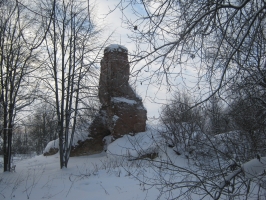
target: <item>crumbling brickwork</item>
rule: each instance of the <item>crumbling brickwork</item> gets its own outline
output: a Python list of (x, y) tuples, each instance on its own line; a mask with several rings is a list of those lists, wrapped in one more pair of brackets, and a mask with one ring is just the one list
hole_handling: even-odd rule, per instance
[[(128, 60), (128, 50), (124, 46), (113, 44), (105, 48), (104, 52), (104, 56), (101, 62), (101, 71), (99, 85), (99, 98), (102, 105), (98, 115), (92, 123), (89, 129), (89, 136), (93, 142), (94, 146), (93, 148), (95, 152), (97, 150), (101, 151), (104, 145), (103, 140), (105, 136), (112, 136), (114, 139), (122, 136), (126, 134), (134, 134), (140, 132), (144, 132), (146, 128), (147, 112), (142, 103), (141, 98), (137, 96), (129, 84), (130, 66)], [(89, 147), (83, 150), (88, 152)]]

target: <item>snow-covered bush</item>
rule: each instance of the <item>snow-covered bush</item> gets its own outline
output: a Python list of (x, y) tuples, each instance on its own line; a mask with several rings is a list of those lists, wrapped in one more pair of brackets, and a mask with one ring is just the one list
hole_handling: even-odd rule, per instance
[(166, 143), (170, 146), (174, 148), (177, 154), (182, 154), (186, 152), (191, 154), (195, 149), (197, 145), (198, 141), (202, 140), (202, 128), (204, 124), (204, 121), (201, 115), (200, 109), (196, 107), (192, 108), (191, 105), (191, 100), (189, 96), (185, 94), (177, 94), (169, 104), (163, 107), (161, 115), (161, 120), (163, 127), (161, 131), (161, 135), (165, 138)]
[(262, 107), (261, 102), (263, 98), (259, 99), (254, 98), (250, 97), (243, 97), (236, 100), (231, 104), (229, 113), (234, 124), (236, 129), (240, 131), (241, 137), (244, 137), (249, 146), (248, 151), (253, 154), (257, 154), (258, 153), (266, 155), (265, 153), (266, 147), (266, 120), (265, 122), (266, 113), (264, 103)]

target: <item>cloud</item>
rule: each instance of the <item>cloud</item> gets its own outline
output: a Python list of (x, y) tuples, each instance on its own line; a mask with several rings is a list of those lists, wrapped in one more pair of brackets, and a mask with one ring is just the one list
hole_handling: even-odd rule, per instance
[[(180, 73), (182, 69), (177, 67), (172, 69), (170, 69), (169, 76), (171, 76), (171, 87), (166, 84), (163, 70), (156, 72), (156, 71), (161, 65), (154, 63), (150, 67), (146, 67), (136, 76), (131, 78), (137, 92), (142, 98), (145, 106), (148, 112), (149, 117), (159, 117), (159, 110), (162, 105), (167, 103), (167, 99), (171, 98), (171, 94), (176, 90), (182, 90), (182, 87), (188, 86), (191, 88), (196, 88), (195, 84), (198, 80), (192, 80), (193, 74), (193, 67), (188, 66), (184, 72)], [(134, 11), (130, 5), (124, 11), (126, 14), (127, 19), (125, 18), (118, 7), (117, 8), (119, 1), (115, 0), (94, 0), (94, 3), (96, 3), (96, 8), (95, 10), (98, 22), (104, 29), (104, 38), (107, 38), (112, 32), (113, 34), (111, 38), (110, 43), (114, 43), (123, 45), (129, 50), (129, 54), (135, 51), (136, 47), (135, 43), (127, 36), (134, 34), (134, 26), (138, 24), (137, 18), (134, 12), (140, 13), (144, 12), (143, 8), (139, 5), (134, 5)], [(131, 65), (131, 71), (132, 75), (138, 70), (145, 66), (145, 61), (141, 61), (135, 66)], [(153, 5), (153, 9), (157, 8), (159, 4), (155, 4), (157, 5)], [(132, 23), (123, 23), (128, 20)], [(185, 81), (190, 78), (190, 83)], [(163, 79), (163, 82), (159, 81)], [(141, 47), (145, 47), (144, 45)], [(146, 45), (146, 49), (148, 48)]]

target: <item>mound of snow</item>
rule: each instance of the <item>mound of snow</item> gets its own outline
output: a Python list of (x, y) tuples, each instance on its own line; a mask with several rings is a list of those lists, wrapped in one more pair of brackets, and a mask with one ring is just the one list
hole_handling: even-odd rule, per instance
[(47, 153), (51, 150), (49, 149), (59, 149), (59, 139), (55, 139), (57, 140), (50, 141), (46, 146), (43, 153)]
[[(73, 143), (72, 146), (74, 146), (78, 145), (78, 141), (84, 141), (89, 138), (87, 132), (80, 132), (82, 131), (78, 132), (78, 130), (74, 135), (73, 139)], [(53, 140), (48, 143), (45, 148), (43, 153), (46, 153), (50, 151), (50, 149), (59, 149), (59, 139), (55, 139), (57, 140)], [(70, 138), (71, 138), (69, 134), (69, 140), (70, 142)]]
[(125, 135), (122, 137), (109, 144), (107, 148), (107, 154), (110, 156), (124, 156), (132, 158), (137, 158), (143, 155), (151, 153), (158, 153), (158, 139), (157, 141), (158, 136), (158, 132), (157, 132), (150, 130), (145, 131), (147, 132), (142, 132), (137, 134), (133, 136), (129, 135)]
[(266, 169), (266, 157), (262, 157), (259, 159), (253, 159), (243, 164), (242, 165), (242, 169), (244, 172), (246, 178), (248, 179), (255, 178), (262, 174)]

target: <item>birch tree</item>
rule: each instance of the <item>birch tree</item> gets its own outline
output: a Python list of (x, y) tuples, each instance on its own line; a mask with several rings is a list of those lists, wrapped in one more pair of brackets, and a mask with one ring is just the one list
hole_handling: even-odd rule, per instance
[[(60, 168), (67, 167), (68, 161), (76, 128), (77, 118), (85, 98), (88, 98), (94, 95), (96, 80), (98, 76), (98, 71), (95, 65), (98, 58), (98, 53), (101, 49), (101, 44), (98, 39), (100, 32), (94, 23), (91, 17), (91, 10), (88, 11), (87, 1), (79, 1), (69, 0), (65, 1), (57, 0), (51, 1), (42, 1), (43, 13), (48, 13), (52, 15), (52, 24), (45, 41), (47, 57), (46, 67), (42, 75), (42, 80), (46, 87), (53, 95), (57, 119), (60, 159)], [(49, 26), (49, 21), (45, 16), (43, 19), (45, 25)]]

